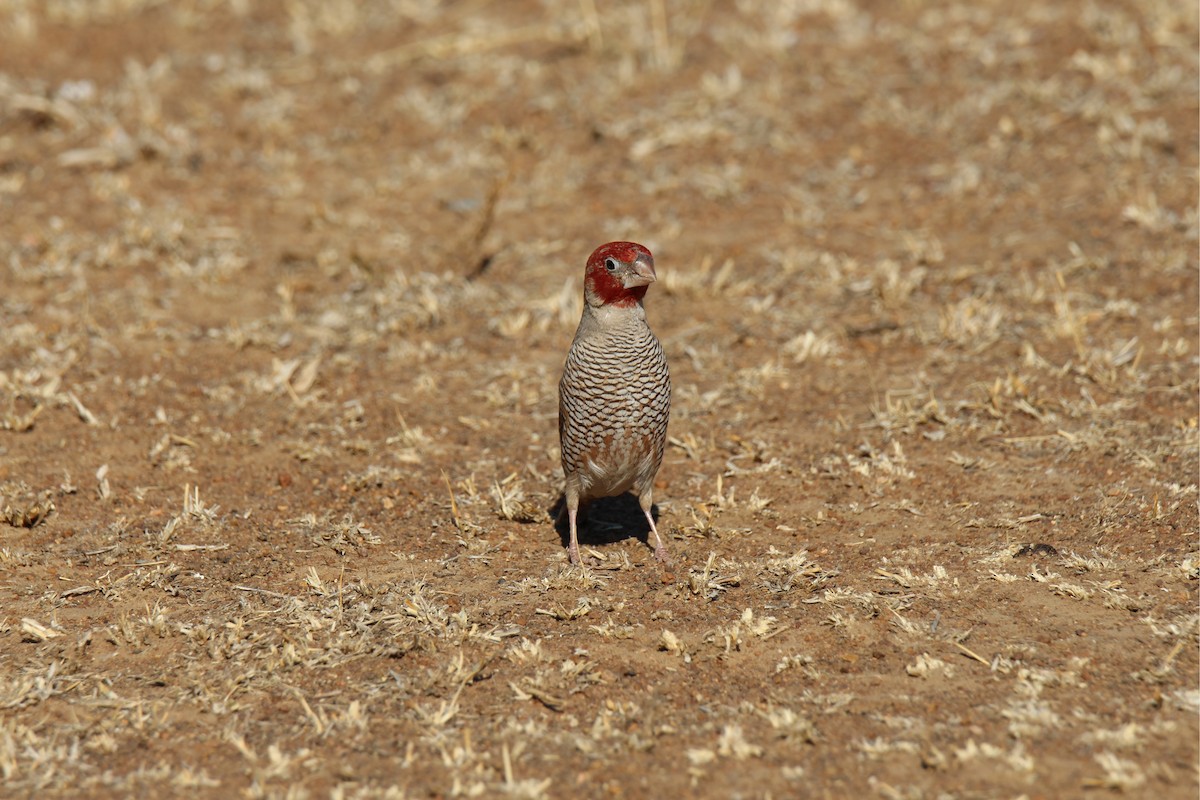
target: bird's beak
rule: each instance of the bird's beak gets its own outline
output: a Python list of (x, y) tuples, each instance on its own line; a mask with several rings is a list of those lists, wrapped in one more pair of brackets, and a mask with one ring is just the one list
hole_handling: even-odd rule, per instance
[(639, 259), (631, 263), (631, 271), (624, 276), (623, 282), (624, 288), (632, 288), (647, 285), (656, 281), (656, 274), (652, 263)]

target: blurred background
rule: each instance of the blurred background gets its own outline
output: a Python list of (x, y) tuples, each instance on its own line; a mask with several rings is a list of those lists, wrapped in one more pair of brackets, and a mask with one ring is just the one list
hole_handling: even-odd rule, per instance
[[(355, 796), (601, 793), (791, 795), (803, 784), (830, 796), (1071, 795), (1085, 788), (1195, 795), (1196, 707), (1198, 11), (1195, 2), (1072, 0), (1057, 3), (689, 0), (368, 0), (6, 0), (0, 3), (0, 511), (0, 705), (0, 775), (18, 793), (166, 790)], [(676, 391), (669, 452), (656, 494), (677, 570), (653, 575), (643, 533), (617, 517), (584, 542), (597, 569), (571, 573), (545, 512), (559, 492), (555, 383), (579, 313), (583, 259), (613, 238), (647, 244), (659, 268), (646, 308), (671, 362)]]

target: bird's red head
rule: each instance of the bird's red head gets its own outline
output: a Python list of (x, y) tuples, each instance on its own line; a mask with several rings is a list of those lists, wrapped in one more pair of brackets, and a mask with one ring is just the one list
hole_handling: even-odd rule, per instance
[(596, 249), (588, 259), (585, 275), (585, 299), (589, 305), (633, 306), (641, 302), (647, 290), (648, 284), (656, 280), (653, 256), (645, 246), (630, 242), (611, 242)]

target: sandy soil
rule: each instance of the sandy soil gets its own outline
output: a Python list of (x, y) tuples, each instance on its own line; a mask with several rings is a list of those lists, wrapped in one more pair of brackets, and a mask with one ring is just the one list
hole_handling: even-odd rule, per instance
[[(21, 0), (0, 6), (0, 573), (0, 794), (16, 797), (827, 797), (935, 798), (1196, 797), (1200, 701), (1198, 574), (1198, 37), (1194, 2), (956, 2), (574, 2)], [(676, 563), (659, 569), (628, 497), (601, 505), (584, 540), (587, 568), (572, 568), (547, 511), (557, 500), (556, 380), (579, 313), (583, 259), (610, 239), (640, 240), (654, 251), (660, 275), (646, 306), (672, 364), (676, 396), (657, 509)]]

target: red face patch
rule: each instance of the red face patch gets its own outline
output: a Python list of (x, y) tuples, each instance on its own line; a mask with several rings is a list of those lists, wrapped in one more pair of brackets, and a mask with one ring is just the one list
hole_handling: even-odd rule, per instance
[(648, 266), (653, 274), (653, 257), (649, 250), (642, 245), (630, 242), (612, 242), (597, 248), (588, 259), (585, 275), (585, 291), (596, 298), (604, 305), (631, 306), (641, 301), (646, 293), (648, 285), (625, 286), (625, 277), (633, 272), (631, 265), (638, 261)]

